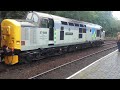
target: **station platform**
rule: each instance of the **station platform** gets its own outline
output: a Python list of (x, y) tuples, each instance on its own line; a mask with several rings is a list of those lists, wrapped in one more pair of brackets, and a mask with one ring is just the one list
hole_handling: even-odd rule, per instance
[(103, 57), (98, 60), (97, 60), (91, 64), (77, 72), (66, 79), (120, 79), (120, 52), (117, 51), (119, 50), (115, 50), (115, 51)]

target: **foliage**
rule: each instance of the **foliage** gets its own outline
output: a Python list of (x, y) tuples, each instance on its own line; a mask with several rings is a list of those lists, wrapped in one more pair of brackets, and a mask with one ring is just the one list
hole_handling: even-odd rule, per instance
[(24, 17), (27, 13), (29, 11), (0, 11), (0, 22), (4, 19), (8, 19), (6, 18), (12, 19), (10, 18), (16, 19), (20, 19), (24, 18)]
[[(116, 36), (116, 34), (119, 30), (120, 32), (119, 28), (120, 30), (120, 22), (119, 20), (115, 20), (112, 15), (112, 11), (39, 11), (42, 12), (52, 14), (68, 18), (79, 20), (93, 23), (101, 25), (106, 32), (106, 36), (110, 36), (112, 37)], [(1, 21), (6, 18), (10, 18), (19, 19), (25, 18), (25, 14), (26, 15), (28, 11), (0, 11), (0, 21)]]

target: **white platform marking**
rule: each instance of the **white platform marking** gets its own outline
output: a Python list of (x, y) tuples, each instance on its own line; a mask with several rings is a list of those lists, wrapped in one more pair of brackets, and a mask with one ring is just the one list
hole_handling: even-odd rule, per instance
[(84, 68), (74, 74), (67, 78), (65, 79), (69, 79), (73, 77), (78, 74), (84, 70), (88, 68), (94, 64), (98, 62), (103, 59), (104, 59), (109, 56), (116, 52), (117, 50), (118, 52), (118, 49), (114, 51), (115, 52), (110, 53), (107, 55), (97, 60)]

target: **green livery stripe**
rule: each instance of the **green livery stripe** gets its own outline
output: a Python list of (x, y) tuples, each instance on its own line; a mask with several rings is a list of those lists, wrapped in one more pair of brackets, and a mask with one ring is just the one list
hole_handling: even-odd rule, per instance
[(95, 31), (93, 35), (92, 33), (92, 39), (96, 39), (96, 35)]

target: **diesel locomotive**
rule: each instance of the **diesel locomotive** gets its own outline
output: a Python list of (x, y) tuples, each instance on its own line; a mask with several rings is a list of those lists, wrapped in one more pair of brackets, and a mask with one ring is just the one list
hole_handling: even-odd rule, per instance
[(62, 17), (54, 15), (44, 13), (33, 11), (34, 12), (29, 12), (26, 17), (26, 19), (4, 19), (1, 24), (1, 47), (3, 51), (1, 55), (2, 60), (7, 64), (13, 65), (20, 62), (30, 62), (34, 60), (38, 60), (43, 58), (55, 55), (65, 54), (63, 53), (79, 50), (85, 48), (91, 47), (98, 46), (102, 45), (104, 42), (105, 32), (101, 26), (99, 25), (87, 22), (81, 21), (76, 20)]

